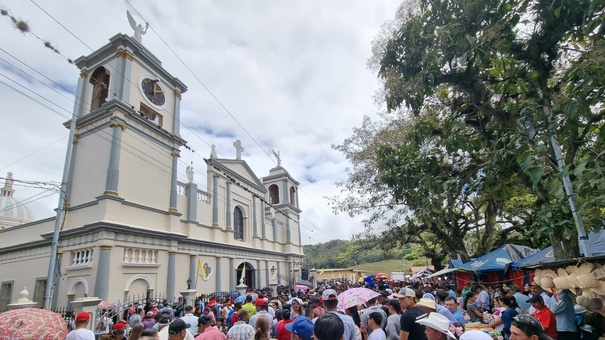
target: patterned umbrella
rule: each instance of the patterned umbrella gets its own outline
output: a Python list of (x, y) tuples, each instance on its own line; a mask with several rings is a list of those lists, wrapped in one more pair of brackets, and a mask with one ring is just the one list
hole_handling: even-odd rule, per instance
[(349, 289), (338, 295), (338, 301), (337, 310), (343, 311), (348, 308), (362, 304), (373, 298), (380, 296), (380, 293), (366, 288), (360, 287), (358, 288), (353, 288)]
[(387, 274), (383, 273), (378, 273), (377, 275), (376, 273), (376, 278), (379, 279), (384, 279), (389, 280), (389, 276)]
[(108, 301), (102, 300), (104, 301), (100, 301), (97, 306), (98, 309), (109, 309), (113, 308), (113, 303), (112, 303)]
[(68, 333), (66, 322), (61, 315), (45, 309), (29, 308), (17, 309), (8, 311), (0, 314), (0, 338), (5, 339), (32, 339), (55, 340), (63, 339)]

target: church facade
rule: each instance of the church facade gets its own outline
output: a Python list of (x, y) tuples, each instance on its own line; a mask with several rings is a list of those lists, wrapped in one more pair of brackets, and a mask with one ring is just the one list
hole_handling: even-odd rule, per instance
[[(242, 148), (239, 140), (234, 143), (236, 159), (218, 158), (214, 149), (206, 162), (206, 172), (198, 173), (193, 169), (179, 164), (180, 152), (187, 142), (180, 136), (180, 101), (188, 87), (163, 68), (160, 61), (140, 43), (131, 37), (119, 33), (98, 50), (74, 61), (81, 71), (76, 91), (75, 130), (67, 176), (63, 222), (60, 226), (55, 281), (46, 283), (55, 218), (40, 220), (0, 229), (0, 308), (15, 300), (23, 287), (27, 287), (36, 302), (41, 306), (46, 285), (52, 284), (52, 306), (65, 306), (70, 300), (87, 296), (112, 301), (123, 300), (125, 296), (157, 292), (176, 297), (190, 285), (201, 293), (235, 290), (241, 278), (248, 287), (259, 288), (275, 283), (286, 284), (299, 278), (303, 253), (299, 221), (298, 182), (279, 163), (260, 179), (242, 158)], [(177, 181), (177, 174), (187, 173), (187, 181)], [(197, 179), (206, 186), (206, 191), (199, 189)]]

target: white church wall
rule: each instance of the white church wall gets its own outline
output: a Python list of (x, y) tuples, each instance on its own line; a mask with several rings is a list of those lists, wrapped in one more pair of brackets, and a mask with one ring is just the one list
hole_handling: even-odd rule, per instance
[(82, 204), (94, 201), (96, 197), (102, 195), (105, 189), (107, 173), (107, 169), (109, 161), (109, 152), (111, 140), (111, 129), (105, 126), (102, 131), (95, 134), (86, 135), (80, 138), (76, 146), (77, 153), (74, 159), (74, 171), (69, 201), (72, 208)]
[(20, 256), (5, 260), (0, 255), (0, 262), (2, 265), (2, 270), (0, 273), (0, 282), (5, 281), (13, 281), (13, 288), (11, 298), (11, 302), (15, 302), (20, 297), (19, 294), (26, 286), (30, 294), (29, 299), (33, 300), (34, 291), (36, 283), (36, 278), (46, 277), (48, 269), (48, 261), (50, 253), (50, 247), (41, 247), (39, 248), (19, 250), (18, 252)]
[[(54, 228), (54, 219), (48, 219), (44, 220), (38, 221), (22, 225), (11, 227), (4, 229), (0, 229), (0, 237), (3, 246), (8, 246), (20, 244), (28, 242), (43, 240), (40, 235), (53, 232)], [(0, 259), (4, 256), (0, 255)]]

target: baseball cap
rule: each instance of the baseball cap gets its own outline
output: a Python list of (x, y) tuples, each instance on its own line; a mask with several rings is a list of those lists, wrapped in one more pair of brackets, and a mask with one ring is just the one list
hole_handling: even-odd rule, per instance
[(397, 298), (410, 297), (416, 298), (416, 294), (414, 290), (413, 289), (404, 287), (405, 288), (401, 288), (398, 293), (394, 294), (393, 296)]
[(265, 306), (266, 304), (266, 302), (264, 298), (259, 298), (259, 300), (258, 298), (254, 304), (254, 306)]
[(313, 329), (314, 325), (313, 325), (312, 321), (305, 316), (298, 316), (294, 321), (285, 325), (285, 328), (290, 332), (298, 336), (304, 340), (308, 340), (312, 339), (313, 335)]
[(313, 296), (314, 297), (310, 297), (309, 300), (310, 303), (320, 303), (321, 301), (319, 297)]
[(388, 291), (384, 290), (380, 292), (381, 296), (384, 297), (388, 297), (390, 294)]
[(512, 290), (514, 290), (518, 292), (520, 291), (520, 287), (518, 285), (514, 284), (513, 284), (508, 287)]
[(526, 314), (519, 314), (513, 318), (512, 325), (520, 329), (529, 336), (535, 335), (541, 340), (553, 340), (549, 336), (544, 333), (544, 329), (542, 325), (538, 320), (531, 316)]
[(539, 286), (539, 284), (537, 282), (533, 281), (530, 283), (529, 282), (529, 286)]
[(90, 314), (86, 312), (81, 312), (79, 313), (78, 313), (75, 319), (76, 322), (82, 321), (86, 321), (90, 320)]
[(530, 299), (527, 300), (528, 303), (537, 302), (543, 302), (543, 299), (541, 295), (539, 294), (535, 294), (531, 296)]
[(115, 330), (120, 330), (125, 329), (127, 325), (126, 323), (119, 322), (115, 324), (113, 328)]
[(181, 319), (176, 319), (169, 324), (168, 333), (171, 334), (178, 334), (182, 331), (188, 328), (185, 322)]
[(337, 292), (333, 289), (327, 289), (323, 291), (322, 295), (322, 299), (325, 300), (333, 300), (337, 299)]

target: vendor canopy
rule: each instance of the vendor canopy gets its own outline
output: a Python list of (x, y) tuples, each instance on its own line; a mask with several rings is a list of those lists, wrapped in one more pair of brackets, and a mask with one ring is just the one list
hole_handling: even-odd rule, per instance
[(537, 250), (521, 245), (508, 244), (476, 259), (463, 264), (459, 269), (470, 271), (506, 271), (511, 262), (519, 260), (537, 252)]

